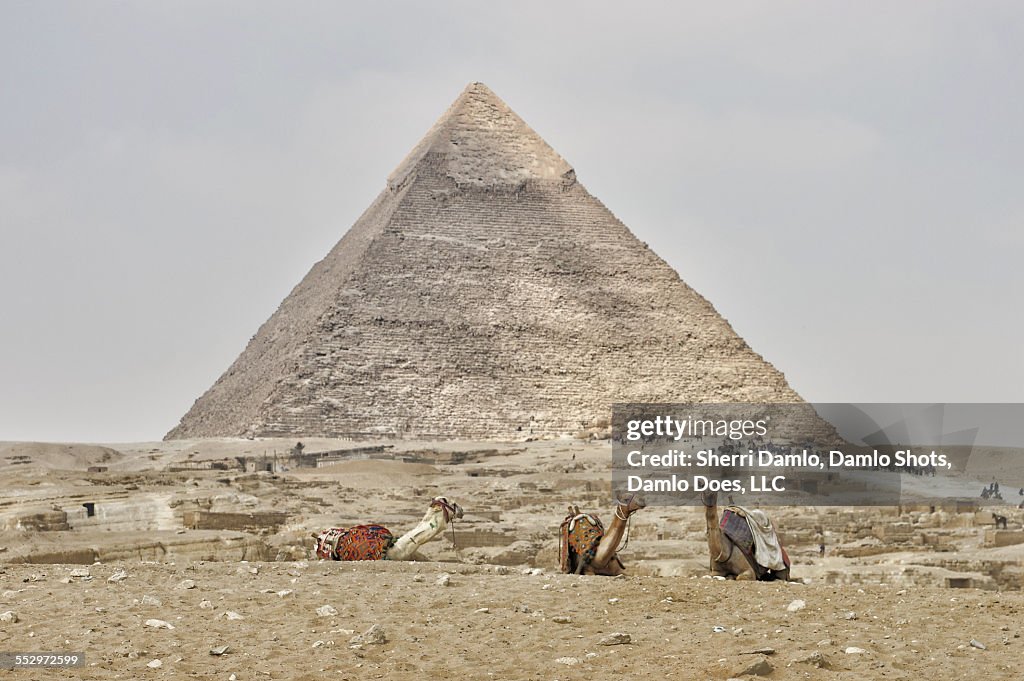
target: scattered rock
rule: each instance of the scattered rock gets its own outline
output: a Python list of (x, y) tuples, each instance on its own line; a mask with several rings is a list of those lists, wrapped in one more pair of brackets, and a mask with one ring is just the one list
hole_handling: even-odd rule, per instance
[(188, 590), (196, 588), (196, 584), (194, 580), (190, 579), (185, 579), (178, 584), (176, 588)]
[(0, 622), (9, 623), (18, 623), (18, 616), (16, 612), (12, 611), (7, 611), (0, 614)]
[(527, 613), (527, 614), (531, 612), (531, 610), (528, 605), (524, 604), (519, 604), (521, 605), (516, 606), (515, 610), (521, 613)]
[(739, 676), (766, 676), (772, 673), (774, 668), (766, 658), (762, 657), (761, 658), (752, 663), (739, 672)]
[(847, 654), (862, 654), (866, 652), (865, 649), (853, 646), (846, 647), (844, 651)]
[(412, 581), (414, 582), (421, 583), (425, 581), (425, 580), (424, 576), (420, 574), (417, 574), (412, 577)]
[(203, 599), (205, 600), (200, 601), (199, 606), (202, 609), (213, 609), (213, 605), (211, 601), (207, 600)]
[(88, 568), (75, 568), (70, 571), (69, 576), (72, 578), (77, 578), (86, 580), (93, 579)]
[(174, 625), (166, 621), (158, 619), (148, 619), (143, 623), (147, 626), (151, 627), (171, 630), (175, 629)]
[(210, 649), (209, 654), (215, 656), (221, 656), (227, 653), (229, 649), (228, 645), (223, 645)]
[(749, 651), (741, 652), (740, 655), (750, 655), (754, 654), (767, 655), (772, 655), (776, 652), (774, 648), (768, 647), (762, 647)]
[(162, 667), (162, 661), (159, 659), (155, 659), (147, 663), (147, 667), (152, 668), (158, 668)]
[(235, 673), (233, 673), (229, 676), (228, 681), (237, 681), (237, 677)]
[(242, 615), (236, 612), (232, 611), (224, 611), (223, 616), (228, 620), (241, 620), (246, 619)]
[(161, 606), (162, 602), (159, 598), (147, 594), (143, 596), (141, 603), (144, 606)]
[(277, 596), (281, 597), (282, 598), (286, 597), (294, 593), (293, 590), (289, 589), (284, 589), (279, 591), (275, 592)]
[(987, 647), (981, 642), (976, 639), (972, 639), (969, 644), (973, 647), (982, 650), (987, 650)]
[(555, 660), (556, 663), (563, 664), (568, 666), (572, 666), (581, 663), (580, 659), (575, 657), (560, 657)]
[(722, 626), (718, 625), (717, 625), (713, 627), (713, 633), (722, 633), (726, 631), (726, 628)]
[(329, 604), (326, 604), (316, 609), (316, 613), (318, 617), (332, 617), (338, 615), (338, 610)]
[(490, 612), (488, 607), (483, 607), (479, 608), (474, 611), (476, 613), (481, 613), (485, 614)]
[(806, 656), (794, 659), (794, 662), (800, 664), (807, 664), (820, 669), (831, 669), (831, 662), (819, 651), (814, 651)]
[(128, 576), (126, 570), (119, 568), (107, 579), (108, 582), (113, 583), (117, 583), (123, 580)]
[(858, 619), (857, 613), (853, 611), (849, 611), (843, 616), (847, 620), (854, 620)]
[(571, 617), (564, 615), (559, 615), (552, 617), (552, 622), (560, 624), (567, 624), (571, 623)]
[(443, 573), (436, 579), (436, 584), (440, 586), (449, 586), (451, 583), (451, 576), (447, 573)]
[(620, 632), (615, 632), (600, 639), (598, 643), (600, 645), (606, 646), (627, 644), (631, 644), (631, 637), (629, 634)]
[(795, 599), (787, 606), (786, 610), (789, 612), (798, 612), (806, 607), (806, 602), (801, 599)]
[(382, 626), (378, 624), (373, 624), (370, 628), (361, 634), (355, 636), (350, 639), (350, 643), (360, 645), (383, 644), (387, 641), (386, 634)]
[(321, 640), (316, 640), (312, 645), (313, 648), (317, 648), (322, 647), (325, 645), (325, 641)]

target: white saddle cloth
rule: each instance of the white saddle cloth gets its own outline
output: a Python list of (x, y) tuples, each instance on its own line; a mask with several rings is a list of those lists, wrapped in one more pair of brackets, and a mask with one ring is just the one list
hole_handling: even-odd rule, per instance
[(741, 511), (747, 522), (753, 536), (755, 547), (755, 559), (759, 565), (774, 571), (784, 570), (786, 566), (782, 554), (782, 549), (775, 530), (768, 516), (762, 510), (736, 507)]

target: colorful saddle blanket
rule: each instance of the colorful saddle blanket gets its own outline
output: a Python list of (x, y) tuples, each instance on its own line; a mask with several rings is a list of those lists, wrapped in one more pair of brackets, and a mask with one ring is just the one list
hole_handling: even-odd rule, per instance
[[(743, 554), (755, 571), (758, 579), (773, 579), (773, 571), (759, 564), (756, 558), (755, 540), (747, 519), (738, 509), (729, 508), (723, 511), (720, 526), (722, 531)], [(790, 560), (780, 541), (779, 546), (786, 569), (790, 566)]]
[(560, 528), (560, 568), (563, 573), (572, 574), (581, 572), (583, 568), (593, 560), (604, 533), (603, 525), (597, 516), (589, 514), (582, 514), (574, 515), (570, 514), (562, 522)]
[(386, 558), (386, 554), (396, 541), (391, 532), (381, 525), (372, 524), (370, 525), (360, 525), (348, 528), (331, 528), (320, 533), (317, 538), (316, 554), (319, 558), (342, 561), (381, 560)]

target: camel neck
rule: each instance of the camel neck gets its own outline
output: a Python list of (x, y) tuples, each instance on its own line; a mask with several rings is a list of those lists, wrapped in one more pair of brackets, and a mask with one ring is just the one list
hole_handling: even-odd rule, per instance
[(432, 508), (419, 523), (416, 527), (399, 537), (387, 554), (387, 560), (410, 560), (413, 555), (420, 547), (444, 532), (446, 524), (444, 520), (444, 511), (437, 508)]
[(705, 512), (709, 550), (712, 560), (715, 561), (722, 559), (722, 544), (717, 505), (705, 506)]
[[(611, 522), (602, 539), (592, 562), (593, 567), (599, 569), (605, 566), (615, 557), (620, 543), (624, 535), (627, 524), (627, 520), (623, 519), (618, 512), (615, 512)], [(624, 511), (621, 515), (625, 515)]]

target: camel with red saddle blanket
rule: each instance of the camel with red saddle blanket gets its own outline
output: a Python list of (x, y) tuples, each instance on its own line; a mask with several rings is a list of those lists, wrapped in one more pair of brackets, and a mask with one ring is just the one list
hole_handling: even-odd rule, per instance
[(566, 517), (560, 527), (560, 567), (562, 572), (574, 574), (615, 576), (624, 573), (625, 569), (618, 555), (620, 544), (626, 533), (629, 517), (638, 510), (645, 507), (643, 499), (634, 495), (618, 500), (611, 525), (606, 531), (597, 515), (581, 513), (578, 507), (570, 506)]
[(362, 525), (346, 528), (330, 528), (311, 535), (316, 541), (315, 553), (318, 558), (345, 561), (370, 560), (393, 560), (404, 561), (415, 560), (416, 552), (420, 547), (443, 533), (450, 523), (463, 516), (463, 508), (443, 497), (436, 497), (431, 502), (426, 514), (417, 526), (396, 539), (388, 528), (376, 524)]
[(779, 540), (771, 522), (763, 511), (732, 506), (727, 508), (719, 519), (717, 504), (717, 492), (701, 493), (701, 499), (705, 507), (711, 575), (740, 580), (756, 580), (767, 581), (777, 579), (789, 581), (790, 577), (790, 560)]

